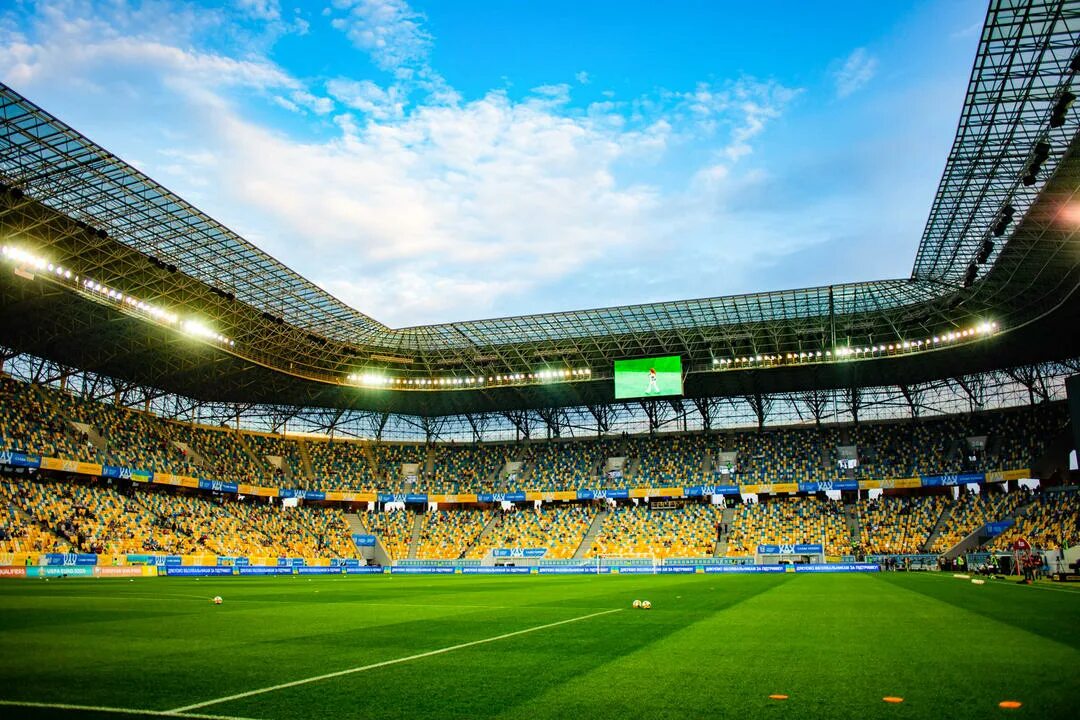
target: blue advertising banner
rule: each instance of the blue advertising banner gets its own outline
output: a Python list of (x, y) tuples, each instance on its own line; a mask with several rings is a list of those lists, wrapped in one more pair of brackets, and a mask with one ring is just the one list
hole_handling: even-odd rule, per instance
[(366, 566), (354, 567), (350, 566), (345, 568), (346, 572), (349, 574), (382, 574), (385, 572), (385, 568), (377, 566)]
[(340, 559), (332, 561), (337, 565), (349, 568), (361, 567), (363, 561), (359, 559), (355, 558), (349, 558), (347, 559)]
[(15, 467), (35, 468), (40, 467), (41, 461), (40, 456), (21, 452), (7, 451), (0, 451), (0, 465)]
[(950, 486), (973, 483), (983, 483), (985, 480), (985, 473), (960, 473), (956, 474), (932, 475), (921, 476), (921, 482), (923, 486), (933, 487), (940, 486)]
[(274, 566), (243, 566), (237, 568), (238, 574), (246, 576), (251, 575), (263, 576), (270, 575), (291, 575), (293, 571), (292, 567)]
[(215, 566), (178, 566), (166, 565), (158, 572), (170, 576), (231, 576), (233, 573), (233, 568), (229, 567)]
[(702, 486), (693, 486), (684, 488), (684, 494), (688, 497), (699, 497), (715, 495), (736, 495), (740, 494), (739, 486), (733, 485), (704, 485)]
[(577, 499), (582, 500), (624, 499), (629, 498), (629, 488), (619, 488), (617, 489), (579, 489), (576, 495)]
[(604, 565), (598, 568), (595, 566), (552, 566), (548, 567), (538, 567), (538, 574), (566, 575), (579, 574), (609, 574), (612, 569)]
[(97, 554), (53, 553), (45, 553), (45, 565), (54, 566), (92, 566), (97, 564), (98, 558)]
[(854, 480), (840, 480), (834, 481), (799, 482), (798, 487), (799, 491), (813, 493), (831, 491), (847, 491), (858, 490), (858, 481)]
[(461, 569), (462, 574), (513, 574), (526, 575), (531, 573), (530, 567), (480, 567), (470, 566)]
[(858, 572), (877, 572), (881, 569), (879, 565), (872, 563), (834, 563), (830, 564), (816, 564), (794, 565), (795, 573), (835, 573)]
[(493, 557), (502, 558), (541, 558), (545, 556), (548, 550), (547, 548), (494, 548), (492, 552)]
[(293, 498), (316, 501), (322, 501), (326, 499), (326, 493), (322, 491), (315, 491), (296, 488), (282, 488), (279, 492), (280, 498)]
[(198, 482), (199, 489), (219, 492), (238, 493), (238, 484), (233, 482), (228, 482), (204, 479), (199, 477)]
[(358, 547), (374, 547), (376, 544), (376, 536), (371, 534), (353, 534), (352, 537), (354, 544)]
[(990, 537), (994, 537), (1000, 534), (1015, 524), (1015, 520), (1009, 519), (1006, 520), (988, 523), (983, 530), (985, 534)]
[(377, 493), (378, 501), (383, 503), (392, 502), (415, 503), (427, 503), (429, 496), (425, 493)]
[(524, 502), (526, 499), (526, 493), (523, 491), (512, 491), (503, 493), (481, 493), (477, 495), (478, 502), (490, 503), (507, 501), (508, 502)]
[(819, 554), (823, 553), (823, 546), (820, 544), (782, 544), (778, 545), (768, 544), (758, 545), (757, 554), (766, 555), (797, 554)]
[(704, 573), (737, 574), (778, 573), (785, 573), (785, 566), (777, 565), (714, 565), (704, 567)]
[(341, 574), (342, 570), (341, 566), (310, 566), (308, 567), (301, 567), (297, 568), (297, 573), (300, 575), (328, 575)]
[(391, 569), (392, 574), (454, 574), (455, 570), (454, 566), (393, 566)]

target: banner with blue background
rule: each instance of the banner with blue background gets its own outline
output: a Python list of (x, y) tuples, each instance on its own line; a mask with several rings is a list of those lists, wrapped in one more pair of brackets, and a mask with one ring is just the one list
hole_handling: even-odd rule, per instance
[(820, 544), (764, 544), (758, 545), (757, 552), (762, 555), (799, 554), (819, 554), (823, 553), (823, 546)]

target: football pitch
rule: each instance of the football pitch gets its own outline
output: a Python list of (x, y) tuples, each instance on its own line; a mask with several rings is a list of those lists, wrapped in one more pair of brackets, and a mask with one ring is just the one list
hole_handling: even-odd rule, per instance
[[(1077, 718), (1080, 711), (1080, 586), (1022, 586), (1000, 580), (977, 586), (944, 574), (677, 576), (381, 576), (94, 580), (8, 581), (0, 585), (0, 717), (132, 718), (160, 716), (277, 719), (296, 718), (544, 718), (602, 720), (610, 718)], [(651, 600), (652, 610), (632, 610), (633, 599)], [(1002, 700), (1022, 703), (1018, 709), (1001, 709)]]

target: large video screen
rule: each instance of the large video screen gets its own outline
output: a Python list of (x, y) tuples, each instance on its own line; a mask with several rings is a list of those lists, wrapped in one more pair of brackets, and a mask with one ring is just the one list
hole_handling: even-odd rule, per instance
[(615, 399), (622, 399), (679, 395), (683, 394), (681, 356), (676, 356), (614, 361)]

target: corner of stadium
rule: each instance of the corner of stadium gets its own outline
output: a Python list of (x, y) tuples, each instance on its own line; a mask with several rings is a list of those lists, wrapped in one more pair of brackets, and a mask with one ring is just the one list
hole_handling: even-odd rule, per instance
[(10, 87), (0, 83), (0, 711), (9, 717), (395, 718), (690, 717), (1075, 717), (1080, 677), (1080, 474), (1080, 114), (1080, 4), (1072, 0), (992, 0), (947, 158), (909, 276), (848, 284), (402, 328), (390, 327), (345, 304)]

